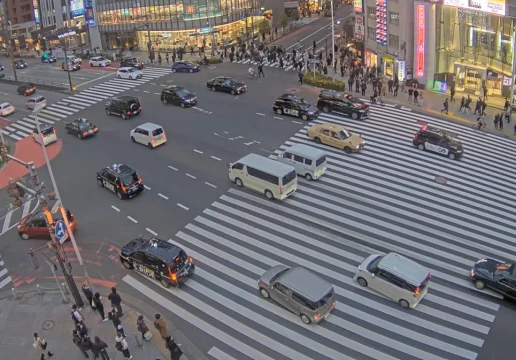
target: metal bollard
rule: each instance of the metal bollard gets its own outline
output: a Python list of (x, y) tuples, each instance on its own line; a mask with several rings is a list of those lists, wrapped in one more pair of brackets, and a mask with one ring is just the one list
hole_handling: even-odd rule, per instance
[(141, 346), (144, 344), (140, 343), (138, 336), (136, 332), (133, 333), (138, 347), (143, 347)]
[(19, 297), (17, 291), (14, 289), (16, 288), (12, 288), (12, 292), (14, 297), (14, 299), (18, 299)]
[(43, 295), (43, 292), (39, 284), (37, 284), (37, 291), (39, 295)]
[(69, 295), (68, 287), (67, 287), (66, 283), (62, 283), (61, 286), (65, 295)]

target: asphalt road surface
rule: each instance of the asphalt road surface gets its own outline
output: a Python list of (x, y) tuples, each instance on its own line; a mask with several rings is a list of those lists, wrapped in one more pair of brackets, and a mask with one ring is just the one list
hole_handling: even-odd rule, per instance
[[(515, 143), (490, 134), (481, 135), (468, 128), (391, 107), (373, 108), (371, 119), (361, 122), (327, 114), (312, 123), (328, 122), (346, 125), (350, 131), (361, 134), (367, 143), (363, 152), (351, 155), (306, 140), (307, 123), (286, 117), (276, 118), (270, 107), (275, 97), (290, 88), (313, 103), (317, 93), (297, 89), (295, 74), (272, 70), (262, 79), (247, 81), (250, 92), (237, 96), (206, 91), (205, 81), (215, 75), (229, 74), (245, 79), (246, 68), (227, 64), (196, 74), (174, 74), (134, 87), (126, 92), (139, 96), (144, 110), (140, 116), (124, 121), (117, 117), (106, 117), (102, 105), (94, 105), (73, 115), (87, 117), (101, 128), (98, 137), (82, 141), (64, 135), (61, 121), (55, 125), (63, 141), (63, 151), (52, 163), (63, 200), (79, 220), (77, 239), (93, 279), (115, 284), (125, 291), (150, 300), (215, 359), (320, 359), (491, 359), (506, 339), (501, 335), (514, 315), (496, 295), (476, 291), (467, 279), (472, 264), (481, 257), (513, 258), (516, 252), (513, 245), (515, 192), (506, 186), (516, 172)], [(296, 142), (325, 149), (330, 163), (326, 175), (315, 183), (300, 179), (297, 193), (283, 202), (268, 202), (260, 195), (234, 186), (228, 182), (226, 164), (252, 152), (273, 158)], [(283, 308), (259, 297), (255, 281), (268, 268), (278, 263), (307, 267), (334, 285), (338, 306), (322, 324), (309, 328)], [(352, 279), (357, 265), (370, 254), (391, 251), (402, 253), (428, 268), (432, 275), (429, 292), (417, 308), (407, 311), (373, 292), (359, 287)], [(121, 268), (116, 255), (120, 246), (139, 234), (159, 237), (181, 245), (197, 264), (196, 274), (180, 289), (163, 289), (158, 283)], [(413, 148), (411, 139), (419, 127), (418, 119), (459, 133), (466, 150), (464, 159), (455, 161)], [(95, 183), (95, 172), (113, 163), (124, 163), (138, 170), (148, 189), (135, 198), (124, 202)], [(19, 284), (51, 276), (47, 269), (32, 270), (25, 251), (45, 244), (39, 240), (22, 241), (12, 229), (2, 236), (2, 259)], [(129, 130), (148, 120), (164, 126), (169, 143), (154, 150), (130, 143)], [(183, 109), (159, 103), (160, 86), (172, 83), (182, 85), (199, 96), (198, 108)], [(436, 175), (448, 179), (445, 185), (435, 182)], [(43, 181), (50, 183), (44, 169), (40, 170)]]

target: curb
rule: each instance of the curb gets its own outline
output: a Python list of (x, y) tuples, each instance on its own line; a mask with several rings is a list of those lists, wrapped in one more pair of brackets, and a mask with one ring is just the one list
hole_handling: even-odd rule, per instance
[[(186, 360), (190, 359), (195, 360), (209, 360), (207, 356), (190, 341), (187, 337), (171, 320), (166, 319), (168, 333), (180, 344), (184, 355), (181, 359)], [(47, 283), (22, 286), (15, 288), (19, 298), (15, 298), (11, 290), (5, 290), (0, 292), (0, 301), (10, 300), (15, 301), (26, 295), (32, 295), (40, 291), (44, 293), (49, 292), (60, 292), (59, 288), (52, 282)], [(132, 312), (143, 315), (148, 320), (153, 320), (156, 313), (161, 313), (153, 307), (149, 306), (146, 302), (124, 293), (118, 292), (123, 299), (122, 306), (128, 308), (128, 312)], [(171, 353), (166, 348), (164, 342), (158, 342), (161, 346), (155, 344), (165, 358), (168, 359)], [(99, 292), (102, 297), (106, 299), (111, 290), (100, 286), (96, 286), (95, 291)], [(149, 326), (149, 330), (153, 333), (153, 338), (160, 339), (159, 332), (153, 326)], [(71, 296), (67, 295), (71, 300)]]

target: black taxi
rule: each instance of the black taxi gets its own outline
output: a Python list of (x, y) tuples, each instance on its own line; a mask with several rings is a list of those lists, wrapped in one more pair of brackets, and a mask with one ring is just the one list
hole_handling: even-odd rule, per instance
[(348, 116), (355, 120), (362, 120), (370, 117), (370, 107), (360, 99), (355, 97), (350, 94), (346, 94), (332, 90), (322, 90), (318, 96), (317, 107), (325, 113), (329, 113), (331, 112)]
[(126, 165), (122, 164), (114, 164), (103, 169), (97, 173), (97, 181), (98, 185), (107, 189), (116, 194), (121, 199), (127, 199), (135, 196), (144, 190), (143, 182), (140, 176), (133, 169)]
[(423, 125), (421, 129), (414, 135), (413, 144), (415, 146), (420, 150), (427, 150), (446, 156), (452, 160), (458, 159), (462, 157), (464, 152), (463, 146), (458, 139), (459, 134), (441, 129), (421, 122)]
[(188, 280), (195, 270), (195, 266), (191, 257), (188, 257), (184, 250), (173, 244), (157, 238), (146, 239), (140, 236), (122, 247), (120, 254), (120, 260), (125, 268), (129, 269), (133, 269), (149, 277), (159, 281), (166, 289), (171, 285), (178, 287)]
[(288, 115), (300, 118), (306, 121), (316, 119), (320, 113), (318, 109), (314, 106), (308, 103), (304, 98), (300, 98), (294, 95), (290, 94), (283, 94), (277, 98), (273, 106), (273, 110), (279, 115)]

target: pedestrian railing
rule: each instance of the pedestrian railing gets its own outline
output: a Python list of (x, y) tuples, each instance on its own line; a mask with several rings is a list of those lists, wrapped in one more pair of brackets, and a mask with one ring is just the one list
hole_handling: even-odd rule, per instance
[(27, 77), (23, 77), (17, 76), (17, 80), (12, 76), (6, 76), (2, 78), (1, 77), (0, 81), (16, 81), (20, 82), (37, 84), (62, 88), (67, 88), (69, 87), (69, 83), (65, 82), (56, 81), (48, 79), (42, 79)]

